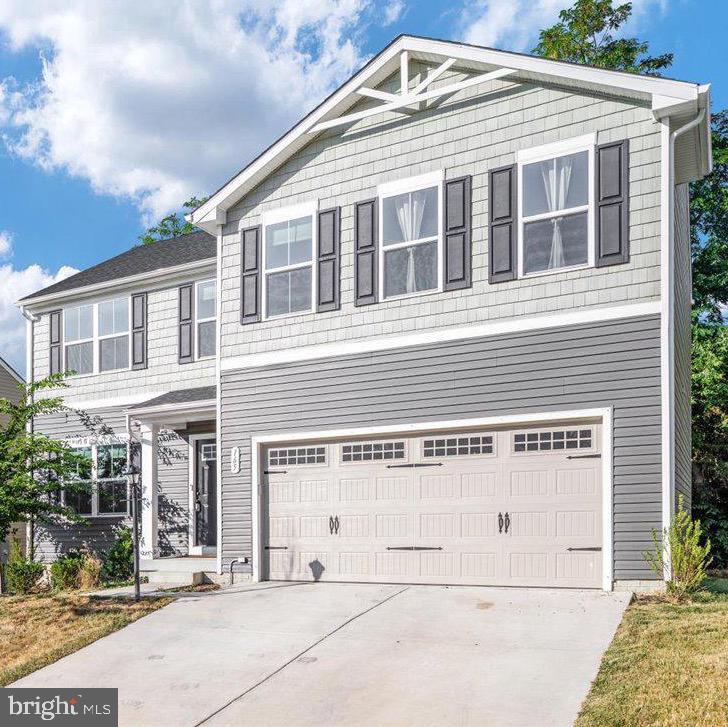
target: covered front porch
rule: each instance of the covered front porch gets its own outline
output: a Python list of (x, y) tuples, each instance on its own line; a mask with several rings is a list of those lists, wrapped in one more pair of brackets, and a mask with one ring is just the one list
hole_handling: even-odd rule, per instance
[(218, 573), (218, 519), (219, 508), (216, 415), (216, 387), (208, 386), (169, 392), (132, 407), (126, 411), (130, 438), (139, 443), (138, 463), (141, 470), (141, 510), (140, 571), (153, 582), (188, 582), (194, 574), (196, 579), (206, 579)]

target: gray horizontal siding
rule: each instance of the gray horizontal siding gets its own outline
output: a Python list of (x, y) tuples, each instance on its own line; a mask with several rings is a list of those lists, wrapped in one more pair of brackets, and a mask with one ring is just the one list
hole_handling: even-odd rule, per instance
[[(223, 518), (222, 541), (224, 563), (237, 556), (251, 556), (251, 438), (252, 434), (353, 427), (610, 406), (614, 406), (614, 562), (616, 579), (652, 577), (640, 553), (649, 546), (651, 529), (661, 527), (660, 328), (658, 315), (641, 318), (452, 342), (228, 373), (223, 374), (221, 392), (223, 429), (221, 433)], [(228, 455), (232, 446), (240, 446), (242, 470), (236, 476), (230, 472)]]
[[(158, 536), (161, 555), (184, 555), (188, 553), (188, 523), (189, 517), (188, 472), (188, 446), (184, 436), (173, 432), (166, 432), (160, 449), (158, 473), (159, 495), (158, 503), (159, 521)], [(126, 517), (104, 517), (100, 518), (90, 518), (83, 524), (62, 522), (38, 524), (35, 535), (36, 551), (39, 557), (49, 562), (71, 548), (86, 547), (98, 553), (104, 553), (113, 543), (115, 538), (114, 531), (119, 525), (130, 524)], [(36, 430), (56, 438), (87, 436), (91, 434), (76, 414), (70, 412), (44, 417), (36, 421)], [(121, 409), (102, 409), (88, 412), (116, 434), (123, 435), (126, 431), (125, 418)]]

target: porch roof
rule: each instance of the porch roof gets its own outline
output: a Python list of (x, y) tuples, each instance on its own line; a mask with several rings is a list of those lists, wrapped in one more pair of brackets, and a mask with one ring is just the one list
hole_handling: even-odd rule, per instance
[(134, 405), (126, 410), (126, 414), (136, 419), (167, 425), (172, 428), (176, 428), (192, 421), (199, 421), (214, 418), (216, 407), (216, 386), (209, 386), (175, 390)]
[(174, 390), (135, 405), (129, 408), (129, 413), (141, 410), (147, 410), (152, 408), (165, 407), (172, 405), (185, 404), (212, 401), (216, 401), (216, 385), (201, 387), (177, 390)]

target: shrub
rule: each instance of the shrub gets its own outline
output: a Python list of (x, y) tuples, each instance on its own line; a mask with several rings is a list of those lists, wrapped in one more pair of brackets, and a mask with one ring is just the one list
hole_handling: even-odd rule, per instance
[(12, 593), (21, 594), (26, 594), (30, 592), (37, 586), (45, 571), (43, 564), (30, 558), (26, 558), (23, 553), (18, 539), (14, 538), (11, 543), (8, 562), (6, 566), (6, 577), (8, 590)]
[(56, 590), (66, 590), (89, 589), (98, 586), (102, 563), (96, 556), (85, 550), (78, 550), (74, 549), (67, 552), (51, 564), (50, 571), (51, 585)]
[(669, 557), (671, 578), (667, 583), (667, 590), (669, 594), (680, 600), (690, 596), (700, 590), (707, 576), (707, 569), (712, 561), (710, 554), (711, 546), (709, 538), (702, 546), (703, 533), (700, 521), (692, 519), (690, 515), (684, 508), (684, 499), (681, 494), (678, 499), (678, 507), (670, 527), (664, 531), (662, 542), (659, 540), (657, 532), (653, 530), (652, 535), (654, 550), (643, 554), (652, 569), (659, 578), (663, 577), (669, 547)]
[(133, 572), (133, 546), (132, 535), (130, 529), (125, 527), (120, 527), (116, 532), (116, 539), (109, 551), (105, 555), (101, 575), (103, 581), (109, 583), (123, 582), (131, 579)]

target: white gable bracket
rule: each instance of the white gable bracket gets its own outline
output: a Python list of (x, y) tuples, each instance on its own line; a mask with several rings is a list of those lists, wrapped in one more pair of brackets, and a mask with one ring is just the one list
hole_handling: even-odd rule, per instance
[[(308, 129), (308, 133), (314, 134), (324, 130), (344, 125), (379, 114), (404, 108), (420, 102), (448, 95), (464, 89), (471, 87), (515, 73), (514, 69), (502, 68), (494, 71), (476, 76), (432, 90), (417, 93), (413, 92), (399, 97), (395, 96), (396, 100), (386, 102), (379, 106), (321, 122)], [(425, 79), (429, 83), (433, 81)]]

